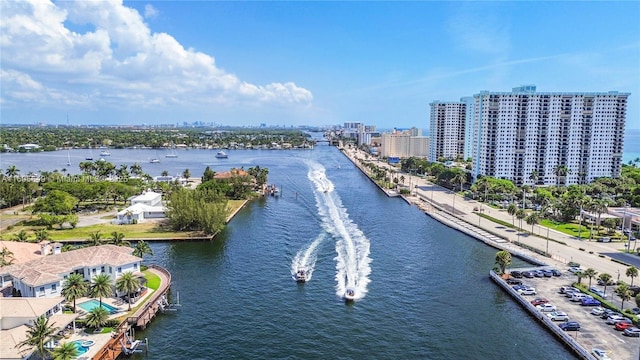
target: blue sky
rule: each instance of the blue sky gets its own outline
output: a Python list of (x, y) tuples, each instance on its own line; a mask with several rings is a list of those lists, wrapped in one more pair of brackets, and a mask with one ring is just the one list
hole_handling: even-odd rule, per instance
[(486, 90), (502, 92), (523, 84), (535, 84), (539, 92), (610, 91), (630, 92), (626, 128), (640, 128), (640, 2), (571, 2), (345, 2), (125, 1), (14, 1), (0, 1), (1, 63), (1, 123), (66, 123), (67, 114), (72, 124), (152, 124), (201, 121), (229, 125), (326, 125), (358, 121), (384, 128), (428, 127), (429, 103), (434, 100), (451, 101)]

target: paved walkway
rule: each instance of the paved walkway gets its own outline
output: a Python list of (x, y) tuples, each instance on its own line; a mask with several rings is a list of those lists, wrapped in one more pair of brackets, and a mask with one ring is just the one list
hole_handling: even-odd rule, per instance
[[(594, 268), (599, 274), (606, 273), (612, 275), (613, 280), (623, 280), (629, 284), (632, 279), (625, 275), (628, 265), (615, 262), (610, 259), (614, 257), (629, 264), (640, 265), (640, 256), (624, 253), (624, 243), (619, 242), (609, 243), (600, 243), (593, 241), (579, 240), (575, 237), (538, 225), (533, 226), (533, 236), (531, 233), (531, 226), (523, 224), (523, 231), (519, 231), (480, 217), (473, 209), (476, 208), (489, 216), (511, 224), (514, 220), (506, 211), (491, 208), (484, 204), (473, 200), (467, 200), (449, 190), (433, 184), (418, 176), (403, 173), (405, 180), (404, 184), (410, 184), (412, 194), (407, 198), (412, 202), (418, 204), (422, 202), (434, 204), (422, 208), (426, 211), (434, 211), (433, 207), (441, 208), (444, 216), (455, 217), (457, 226), (463, 228), (475, 227), (484, 231), (489, 238), (493, 237), (496, 242), (500, 242), (511, 251), (522, 253), (542, 260), (550, 265), (558, 266), (560, 270), (567, 270), (566, 264), (571, 260), (580, 263), (583, 269)], [(552, 258), (544, 257), (513, 244), (515, 242), (520, 242), (550, 254)], [(360, 162), (353, 159), (365, 159), (365, 153), (359, 150), (345, 149), (344, 153), (355, 162)], [(387, 164), (379, 162), (378, 165), (396, 169)], [(635, 247), (632, 241), (631, 248)], [(515, 219), (516, 225), (519, 220)]]

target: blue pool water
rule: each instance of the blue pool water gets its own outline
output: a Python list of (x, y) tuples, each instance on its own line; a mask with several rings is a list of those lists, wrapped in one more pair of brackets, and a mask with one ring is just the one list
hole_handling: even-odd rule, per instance
[(88, 347), (86, 347), (82, 346), (82, 340), (77, 340), (72, 342), (75, 346), (78, 352), (78, 355), (81, 355), (87, 352), (88, 351)]
[[(88, 301), (78, 304), (79, 307), (88, 312), (100, 306), (100, 302), (97, 300), (93, 299)], [(103, 302), (102, 307), (111, 313), (114, 313), (118, 311), (118, 308), (116, 308)]]

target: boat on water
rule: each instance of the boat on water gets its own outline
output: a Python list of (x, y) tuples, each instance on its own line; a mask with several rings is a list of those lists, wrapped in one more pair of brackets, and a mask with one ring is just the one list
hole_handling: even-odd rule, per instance
[(68, 159), (66, 165), (69, 166), (71, 166), (70, 153), (69, 147), (68, 149), (67, 147), (67, 151)]
[(220, 151), (214, 156), (217, 158), (228, 158), (228, 156), (224, 151)]
[(172, 150), (172, 152), (168, 154), (165, 155), (166, 158), (177, 158), (178, 156), (175, 151), (176, 150)]
[(346, 302), (353, 302), (355, 299), (355, 290), (351, 288), (347, 288), (344, 295), (344, 298)]
[(295, 278), (298, 283), (303, 283), (307, 281), (308, 280), (307, 276), (308, 276), (307, 272), (303, 269), (298, 269), (298, 270), (296, 273)]
[(104, 150), (100, 152), (100, 156), (109, 156), (111, 155), (110, 152), (109, 152), (105, 150)]
[(150, 162), (151, 163), (158, 163), (160, 162), (159, 159), (153, 158), (155, 159), (151, 159)]

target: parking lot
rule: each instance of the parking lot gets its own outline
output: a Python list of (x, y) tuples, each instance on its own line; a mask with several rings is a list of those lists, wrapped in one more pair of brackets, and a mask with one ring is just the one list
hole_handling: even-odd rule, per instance
[[(613, 325), (606, 324), (606, 320), (590, 313), (594, 306), (583, 306), (578, 302), (573, 302), (559, 291), (562, 286), (571, 286), (576, 280), (576, 276), (564, 269), (559, 269), (562, 276), (524, 278), (517, 279), (525, 284), (535, 288), (537, 294), (525, 295), (519, 295), (530, 301), (539, 298), (545, 298), (560, 311), (565, 312), (569, 317), (569, 321), (577, 321), (580, 325), (580, 331), (568, 331), (566, 332), (590, 353), (593, 347), (607, 350), (610, 358), (615, 359), (639, 359), (640, 338), (624, 336), (621, 331), (615, 329)], [(614, 286), (609, 286), (606, 291), (608, 300), (613, 293)], [(625, 308), (636, 307), (633, 299), (629, 302), (625, 302)], [(614, 297), (613, 303), (619, 305), (619, 298)], [(583, 279), (582, 283), (588, 285), (588, 279)], [(596, 286), (594, 278), (591, 286)], [(556, 321), (559, 326), (563, 321)], [(528, 270), (526, 269), (510, 269), (514, 270)]]

